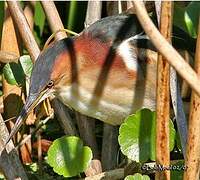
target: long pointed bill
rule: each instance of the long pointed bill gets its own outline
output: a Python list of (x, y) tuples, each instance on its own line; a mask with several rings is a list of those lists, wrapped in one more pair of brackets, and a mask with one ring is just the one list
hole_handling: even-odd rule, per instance
[(5, 143), (5, 148), (8, 143), (18, 131), (29, 114), (39, 103), (48, 97), (48, 95), (47, 91), (44, 91), (39, 94), (35, 95), (31, 95), (28, 97), (24, 106), (16, 120), (14, 127), (13, 127), (9, 136)]

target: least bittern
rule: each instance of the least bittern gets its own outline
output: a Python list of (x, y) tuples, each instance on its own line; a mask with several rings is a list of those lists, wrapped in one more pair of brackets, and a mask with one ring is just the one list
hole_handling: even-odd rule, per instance
[(90, 116), (113, 125), (118, 125), (122, 123), (125, 117), (143, 107), (155, 109), (156, 67), (157, 53), (147, 48), (148, 40), (141, 35), (142, 30), (136, 17), (129, 15), (119, 15), (105, 18), (98, 21), (82, 32), (79, 37), (67, 38), (54, 43), (41, 53), (35, 63), (32, 73), (30, 83), (30, 90), (24, 106), (11, 132), (7, 144), (19, 129), (31, 110), (35, 108), (38, 104), (52, 94), (59, 99), (66, 105), (85, 115)]

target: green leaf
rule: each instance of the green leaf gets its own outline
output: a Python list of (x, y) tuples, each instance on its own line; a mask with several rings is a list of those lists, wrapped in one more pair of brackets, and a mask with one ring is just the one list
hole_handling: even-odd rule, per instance
[(199, 20), (200, 12), (200, 3), (198, 2), (190, 2), (188, 6), (184, 8), (185, 7), (179, 7), (175, 2), (174, 11), (175, 12), (174, 14), (173, 21), (174, 25), (178, 27), (187, 33), (193, 38), (197, 38), (198, 18)]
[(182, 29), (183, 31), (187, 32), (187, 29), (184, 18), (185, 10), (185, 8), (181, 7), (179, 7), (175, 2), (174, 7), (174, 13), (175, 11), (173, 18), (173, 24), (178, 27)]
[[(120, 146), (122, 153), (128, 157), (128, 158), (137, 162), (146, 162), (148, 159), (155, 160), (156, 129), (155, 124), (156, 126), (156, 114), (150, 110), (148, 109), (144, 109), (137, 111), (136, 114), (131, 115), (126, 119), (124, 123), (121, 124), (119, 131), (119, 136), (118, 138)], [(173, 124), (170, 119), (170, 151), (172, 151), (174, 147), (175, 137), (176, 132), (175, 131)]]
[(69, 17), (68, 22), (68, 26), (67, 24), (68, 29), (72, 29), (75, 22), (74, 23), (75, 19), (75, 15), (77, 11), (76, 12), (77, 6), (77, 1), (71, 1), (70, 4)]
[(178, 161), (177, 163), (173, 164), (172, 168), (173, 166), (173, 168), (170, 172), (171, 180), (182, 180), (183, 178), (184, 171), (186, 168), (185, 164), (184, 166), (184, 161), (182, 160)]
[(25, 82), (23, 70), (21, 66), (17, 63), (8, 63), (4, 66), (3, 71), (3, 73), (6, 80), (9, 84), (13, 85), (17, 85), (19, 86), (24, 85)]
[(200, 3), (198, 2), (191, 2), (187, 7), (185, 13), (185, 20), (186, 26), (188, 31), (191, 36), (191, 37), (196, 38), (197, 36), (197, 31), (199, 19), (200, 13)]
[(31, 56), (25, 55), (23, 56), (21, 56), (18, 63), (13, 63), (15, 62), (9, 63), (8, 63), (4, 66), (3, 71), (4, 76), (7, 82), (12, 85), (24, 86), (25, 84), (25, 76), (30, 77), (33, 65), (31, 60), (30, 57)]
[(25, 75), (30, 78), (33, 66), (33, 64), (29, 55), (24, 55), (22, 56), (21, 56), (19, 60), (22, 68)]
[(38, 170), (38, 166), (37, 163), (33, 163), (29, 164), (26, 164), (27, 168), (28, 166), (29, 168), (32, 172), (36, 172)]
[(36, 2), (35, 9), (34, 17), (34, 21), (35, 25), (39, 27), (39, 32), (40, 36), (42, 35), (45, 23), (45, 14), (42, 7), (40, 2), (38, 2), (40, 1)]
[(78, 33), (82, 31), (84, 28), (84, 23), (86, 15), (87, 7), (87, 1), (70, 1), (66, 7), (65, 12), (66, 12), (64, 24), (67, 29), (71, 30)]
[(88, 166), (92, 158), (92, 153), (91, 149), (87, 146), (83, 146), (83, 143), (81, 139), (77, 137), (73, 136), (65, 136), (55, 140), (51, 146), (48, 151), (48, 158), (47, 160), (50, 166), (52, 166), (54, 171), (60, 175), (62, 175), (65, 177), (70, 177), (75, 176), (84, 171)]
[(127, 176), (124, 180), (150, 180), (150, 177), (146, 175), (141, 175), (143, 174), (135, 173), (137, 174)]

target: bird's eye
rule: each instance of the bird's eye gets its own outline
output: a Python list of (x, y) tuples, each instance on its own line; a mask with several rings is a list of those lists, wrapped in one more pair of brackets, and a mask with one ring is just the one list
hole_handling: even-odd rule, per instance
[(52, 80), (51, 79), (47, 85), (48, 88), (50, 88), (54, 85), (54, 81)]

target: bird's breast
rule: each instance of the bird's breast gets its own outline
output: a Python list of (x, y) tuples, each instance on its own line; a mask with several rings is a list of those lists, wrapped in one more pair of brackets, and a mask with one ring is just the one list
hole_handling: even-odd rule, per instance
[(115, 125), (121, 124), (126, 117), (130, 114), (143, 107), (154, 109), (155, 107), (155, 83), (146, 79), (138, 74), (130, 74), (126, 71), (121, 69), (112, 69), (106, 74), (102, 74), (102, 70), (98, 65), (84, 71), (79, 71), (79, 77), (77, 81), (67, 86), (61, 88), (57, 90), (57, 95), (62, 102), (83, 114), (100, 120), (110, 124)]
[(116, 99), (117, 97), (118, 101), (118, 104), (114, 101), (108, 100), (103, 97), (103, 96), (100, 98), (92, 93), (87, 89), (80, 87), (76, 84), (72, 85), (72, 86), (60, 89), (60, 90), (57, 95), (62, 102), (66, 105), (71, 107), (77, 111), (85, 115), (98, 119), (107, 123), (115, 125), (120, 124), (127, 115), (132, 111), (130, 103), (125, 103), (123, 104), (124, 99), (125, 98), (121, 99), (122, 93), (128, 93), (123, 90), (124, 89), (119, 90), (115, 90), (115, 93), (108, 92), (106, 92), (110, 94), (110, 98)]

